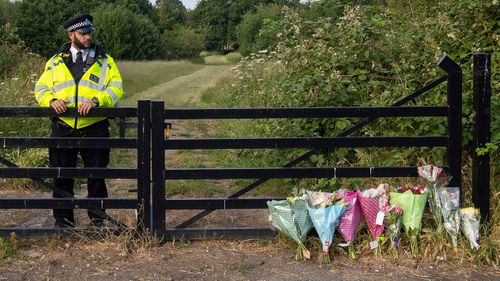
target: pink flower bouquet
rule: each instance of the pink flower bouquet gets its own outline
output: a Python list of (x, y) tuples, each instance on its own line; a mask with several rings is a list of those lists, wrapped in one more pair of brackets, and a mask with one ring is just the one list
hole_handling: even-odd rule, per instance
[(346, 240), (349, 252), (349, 257), (354, 260), (356, 257), (356, 252), (352, 244), (358, 229), (361, 220), (362, 212), (361, 207), (358, 196), (358, 192), (344, 190), (340, 190), (336, 193), (344, 198), (349, 204), (344, 214), (340, 217), (339, 224), (337, 228), (342, 237)]
[(388, 203), (388, 184), (380, 184), (376, 189), (372, 188), (358, 193), (361, 205), (363, 216), (367, 224), (370, 233), (375, 240), (376, 238), (376, 242), (372, 242), (372, 248), (377, 249), (376, 253), (380, 252), (379, 242), (383, 241), (383, 237), (381, 237), (384, 230), (384, 217), (385, 215), (383, 209)]

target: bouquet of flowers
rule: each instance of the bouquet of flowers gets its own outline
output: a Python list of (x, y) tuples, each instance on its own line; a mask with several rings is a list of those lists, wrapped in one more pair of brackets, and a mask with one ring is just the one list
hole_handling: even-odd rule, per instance
[(409, 186), (397, 188), (395, 192), (390, 192), (390, 205), (398, 205), (403, 211), (403, 223), (406, 232), (410, 239), (410, 248), (413, 255), (416, 256), (418, 252), (418, 242), (420, 231), (422, 217), (426, 205), (428, 194), (427, 188), (424, 186)]
[(330, 193), (306, 191), (306, 199), (309, 215), (318, 234), (322, 243), (323, 259), (324, 263), (330, 263), (329, 250), (331, 245), (334, 232), (338, 224), (340, 216), (343, 214), (346, 209), (347, 202), (341, 197), (334, 193)]
[(462, 208), (460, 210), (461, 222), (462, 230), (469, 241), (472, 249), (475, 250), (479, 249), (479, 243), (478, 245), (479, 236), (480, 218), (479, 214), (479, 210), (474, 208)]
[(349, 204), (344, 214), (340, 217), (339, 224), (337, 228), (342, 237), (346, 240), (349, 253), (349, 257), (354, 260), (356, 257), (356, 252), (352, 244), (359, 226), (361, 219), (361, 215), (362, 213), (360, 203), (359, 204), (358, 192), (344, 190), (340, 190), (336, 193), (344, 198)]
[(270, 214), (270, 219), (274, 227), (297, 242), (298, 245), (295, 257), (296, 260), (301, 260), (310, 258), (310, 253), (303, 243), (306, 238), (308, 233), (312, 228), (312, 222), (308, 214), (306, 202), (302, 197), (292, 197), (285, 200), (275, 201), (277, 200), (268, 201), (267, 203)]
[(417, 168), (421, 183), (427, 187), (429, 191), (429, 204), (432, 215), (436, 224), (438, 233), (443, 233), (443, 219), (441, 211), (441, 203), (440, 198), (438, 192), (438, 187), (443, 187), (447, 185), (448, 181), (442, 169), (438, 167), (431, 165), (425, 165)]
[(401, 228), (402, 222), (402, 218), (403, 210), (397, 205), (388, 205), (384, 207), (384, 211), (386, 219), (388, 225), (386, 229), (388, 231), (391, 243), (391, 247), (393, 254), (394, 258), (398, 258), (398, 249), (399, 233)]
[(371, 248), (376, 250), (377, 255), (380, 251), (379, 242), (383, 241), (383, 237), (380, 237), (384, 230), (384, 217), (385, 215), (383, 209), (388, 203), (388, 184), (381, 184), (376, 188), (369, 189), (359, 193), (360, 202), (363, 215), (369, 229), (369, 231), (375, 240), (371, 244)]
[(459, 201), (460, 197), (460, 192), (459, 188), (455, 187), (449, 187), (445, 188), (438, 188), (439, 199), (441, 206), (441, 212), (443, 219), (443, 226), (446, 231), (451, 239), (454, 248), (456, 249), (458, 241), (458, 237), (460, 226), (460, 205)]

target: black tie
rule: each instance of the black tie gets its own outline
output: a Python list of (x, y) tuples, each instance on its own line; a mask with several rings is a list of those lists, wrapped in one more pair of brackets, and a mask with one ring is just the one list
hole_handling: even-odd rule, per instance
[(75, 63), (75, 82), (76, 80), (77, 84), (83, 75), (84, 63), (83, 64), (82, 52), (80, 51), (76, 53), (78, 54), (77, 55)]

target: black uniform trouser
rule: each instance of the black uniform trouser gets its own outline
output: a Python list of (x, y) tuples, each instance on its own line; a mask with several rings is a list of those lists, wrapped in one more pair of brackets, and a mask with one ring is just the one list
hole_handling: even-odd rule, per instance
[[(77, 162), (77, 155), (80, 153), (85, 167), (106, 167), (109, 163), (110, 148), (49, 148), (49, 159), (52, 167), (75, 167)], [(109, 137), (109, 120), (104, 120), (80, 129), (73, 129), (60, 120), (55, 118), (52, 123), (52, 130), (51, 137)], [(88, 194), (88, 198), (104, 198), (108, 197), (105, 179), (102, 178), (87, 179)], [(66, 221), (74, 224), (74, 215), (72, 209), (54, 209), (53, 212), (56, 221)], [(74, 178), (55, 178), (55, 186), (73, 195)], [(89, 211), (88, 214), (91, 219), (98, 220), (103, 218)], [(63, 197), (53, 191), (53, 198), (60, 198)], [(103, 208), (101, 211), (105, 211)]]

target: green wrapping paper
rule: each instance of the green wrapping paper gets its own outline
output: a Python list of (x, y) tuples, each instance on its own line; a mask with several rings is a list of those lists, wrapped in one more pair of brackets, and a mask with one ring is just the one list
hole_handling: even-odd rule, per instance
[(295, 259), (300, 260), (305, 258), (309, 258), (309, 252), (306, 248), (303, 243), (313, 226), (312, 222), (308, 213), (306, 202), (302, 199), (296, 199), (291, 202), (287, 199), (278, 201), (274, 200), (267, 202), (268, 207), (272, 224), (275, 228), (282, 232), (297, 242), (298, 246)]
[(428, 196), (428, 193), (420, 194), (414, 194), (409, 190), (402, 193), (390, 192), (390, 205), (396, 205), (400, 206), (403, 210), (403, 224), (405, 228), (406, 232), (408, 232), (411, 230), (420, 230), (422, 217), (426, 204)]

